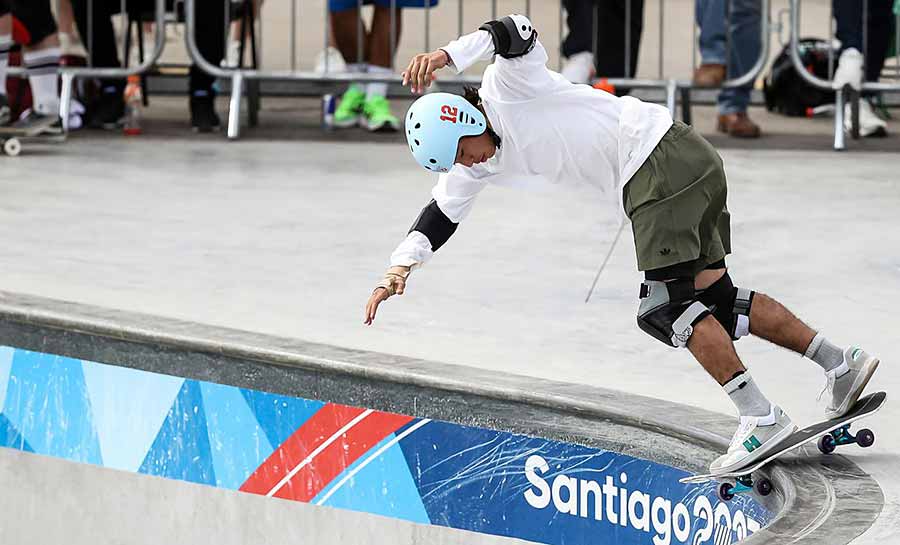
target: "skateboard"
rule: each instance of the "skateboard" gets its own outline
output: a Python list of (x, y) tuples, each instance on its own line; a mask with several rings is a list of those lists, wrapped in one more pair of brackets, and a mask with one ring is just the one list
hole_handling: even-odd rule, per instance
[(33, 141), (36, 142), (60, 142), (65, 140), (65, 134), (54, 136), (38, 136), (41, 132), (52, 124), (53, 120), (49, 119), (47, 123), (42, 125), (36, 125), (26, 130), (19, 129), (8, 126), (4, 127), (0, 127), (0, 147), (5, 155), (10, 156), (16, 156), (20, 154), (23, 142)]
[(848, 413), (840, 417), (813, 424), (797, 431), (785, 438), (776, 449), (760, 460), (755, 461), (748, 465), (726, 473), (696, 475), (679, 479), (682, 484), (695, 484), (716, 481), (721, 482), (716, 491), (718, 496), (722, 501), (729, 501), (737, 494), (753, 491), (764, 497), (774, 489), (771, 481), (765, 477), (754, 477), (754, 473), (770, 462), (790, 451), (818, 438), (818, 449), (824, 454), (831, 454), (839, 446), (855, 443), (864, 448), (874, 445), (875, 435), (870, 429), (859, 429), (854, 436), (849, 430), (852, 422), (872, 415), (882, 407), (886, 399), (886, 393), (882, 391), (860, 398)]

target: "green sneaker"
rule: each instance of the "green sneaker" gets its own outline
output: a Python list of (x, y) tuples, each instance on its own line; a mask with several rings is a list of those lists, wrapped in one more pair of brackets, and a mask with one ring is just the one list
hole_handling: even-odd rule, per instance
[(364, 114), (363, 122), (365, 127), (372, 132), (382, 131), (391, 132), (399, 130), (399, 120), (391, 113), (389, 101), (385, 97), (375, 96), (365, 102), (363, 110)]
[(346, 128), (355, 126), (359, 123), (365, 101), (366, 95), (363, 89), (358, 85), (352, 84), (342, 96), (340, 102), (335, 110), (333, 123), (335, 127)]

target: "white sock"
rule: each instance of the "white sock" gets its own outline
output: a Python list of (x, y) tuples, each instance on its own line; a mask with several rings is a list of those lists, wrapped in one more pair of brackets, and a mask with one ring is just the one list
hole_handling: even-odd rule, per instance
[[(368, 68), (368, 63), (346, 63), (346, 71), (350, 73), (366, 73)], [(355, 82), (350, 85), (350, 87), (357, 87), (363, 90), (361, 83)]]
[(760, 391), (747, 370), (738, 374), (722, 386), (725, 391), (738, 409), (740, 416), (765, 416), (771, 413), (771, 404)]
[[(385, 97), (387, 93), (388, 85), (387, 83), (381, 83), (371, 82), (366, 85), (366, 99), (369, 100), (374, 97)], [(389, 68), (370, 64), (368, 70), (369, 74), (384, 75), (388, 75), (392, 74), (392, 70)]]
[(830, 342), (820, 333), (816, 334), (805, 352), (804, 356), (810, 359), (822, 367), (823, 370), (827, 372), (839, 368), (844, 362), (843, 350), (839, 347)]
[(35, 111), (44, 115), (58, 115), (59, 107), (58, 75), (60, 52), (58, 47), (35, 51), (27, 51), (24, 55), (24, 62), (28, 70), (29, 83), (31, 87)]
[(9, 52), (13, 44), (11, 34), (2, 34), (0, 37), (0, 94), (6, 95), (6, 84)]

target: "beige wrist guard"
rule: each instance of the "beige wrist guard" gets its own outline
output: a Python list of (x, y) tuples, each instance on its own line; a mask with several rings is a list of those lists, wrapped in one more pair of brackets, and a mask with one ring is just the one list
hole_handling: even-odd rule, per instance
[(411, 272), (410, 268), (398, 266), (389, 268), (382, 280), (377, 286), (376, 289), (383, 288), (387, 291), (389, 296), (392, 296), (402, 292), (405, 288), (406, 280)]

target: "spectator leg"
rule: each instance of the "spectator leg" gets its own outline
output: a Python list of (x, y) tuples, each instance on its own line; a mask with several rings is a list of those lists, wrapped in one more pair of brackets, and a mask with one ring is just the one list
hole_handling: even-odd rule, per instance
[[(643, 0), (612, 0), (599, 3), (598, 26), (596, 30), (597, 49), (596, 66), (598, 76), (611, 78), (634, 77), (637, 68), (638, 54), (642, 32), (643, 14)], [(631, 28), (629, 36), (630, 59), (626, 59), (625, 41), (626, 37), (626, 3), (631, 3)]]
[(30, 33), (30, 43), (25, 46), (23, 58), (27, 70), (33, 98), (33, 110), (43, 115), (59, 115), (58, 75), (60, 51), (56, 22), (51, 10), (50, 0), (12, 0), (12, 11)]
[(892, 0), (869, 0), (867, 28), (867, 38), (865, 74), (865, 81), (877, 82), (883, 69), (889, 47), (895, 19), (892, 8), (893, 4)]
[[(72, 9), (82, 42), (88, 53), (90, 65), (96, 67), (121, 67), (117, 54), (116, 41), (109, 6), (106, 0), (93, 0), (93, 6), (91, 12), (91, 21), (88, 20), (88, 0), (71, 0)], [(121, 79), (100, 80), (102, 86), (112, 92), (115, 87), (120, 94), (125, 85)], [(93, 31), (93, 36), (89, 32), (89, 26)]]
[(569, 31), (562, 44), (562, 54), (567, 58), (580, 52), (592, 51), (593, 39), (593, 11), (594, 3), (590, 0), (562, 0), (567, 13), (567, 23)]
[(702, 64), (727, 64), (726, 53), (726, 0), (696, 0), (695, 9), (696, 23), (700, 29), (699, 40), (699, 47)]
[[(197, 43), (199, 51), (207, 61), (214, 65), (218, 66), (224, 56), (225, 18), (222, 0), (197, 0), (196, 13), (205, 15), (200, 16), (196, 30)], [(197, 92), (211, 92), (216, 77), (204, 73), (197, 65), (192, 65), (190, 69), (190, 94)]]
[[(367, 53), (367, 60), (369, 64), (390, 69), (393, 62), (391, 47), (391, 18), (390, 7), (375, 5), (371, 29), (367, 37), (367, 43), (365, 49)], [(395, 35), (393, 41), (396, 47), (399, 43), (402, 27), (402, 8), (395, 8), (394, 25)]]
[(363, 57), (359, 57), (360, 45), (358, 41), (359, 25), (363, 25), (363, 45), (367, 42), (366, 36), (368, 33), (365, 28), (364, 22), (361, 21), (359, 9), (354, 8), (329, 13), (332, 26), (332, 35), (336, 46), (345, 60), (349, 64), (356, 64), (365, 62), (365, 51)]
[[(731, 0), (731, 38), (730, 57), (728, 61), (728, 79), (737, 78), (751, 70), (757, 60), (761, 50), (760, 32), (761, 18), (761, 0)], [(752, 82), (738, 88), (732, 88), (724, 89), (719, 95), (719, 111), (723, 114), (741, 113), (746, 112), (750, 99), (752, 88)]]
[[(615, 78), (633, 78), (636, 74), (643, 23), (643, 10), (644, 0), (611, 0), (598, 3), (598, 9), (596, 36), (597, 50), (595, 66), (598, 77)], [(621, 96), (628, 93), (631, 89), (619, 87), (615, 90), (617, 95)], [(630, 33), (626, 34), (627, 12), (630, 8)], [(629, 42), (629, 48), (625, 47), (626, 36)]]

